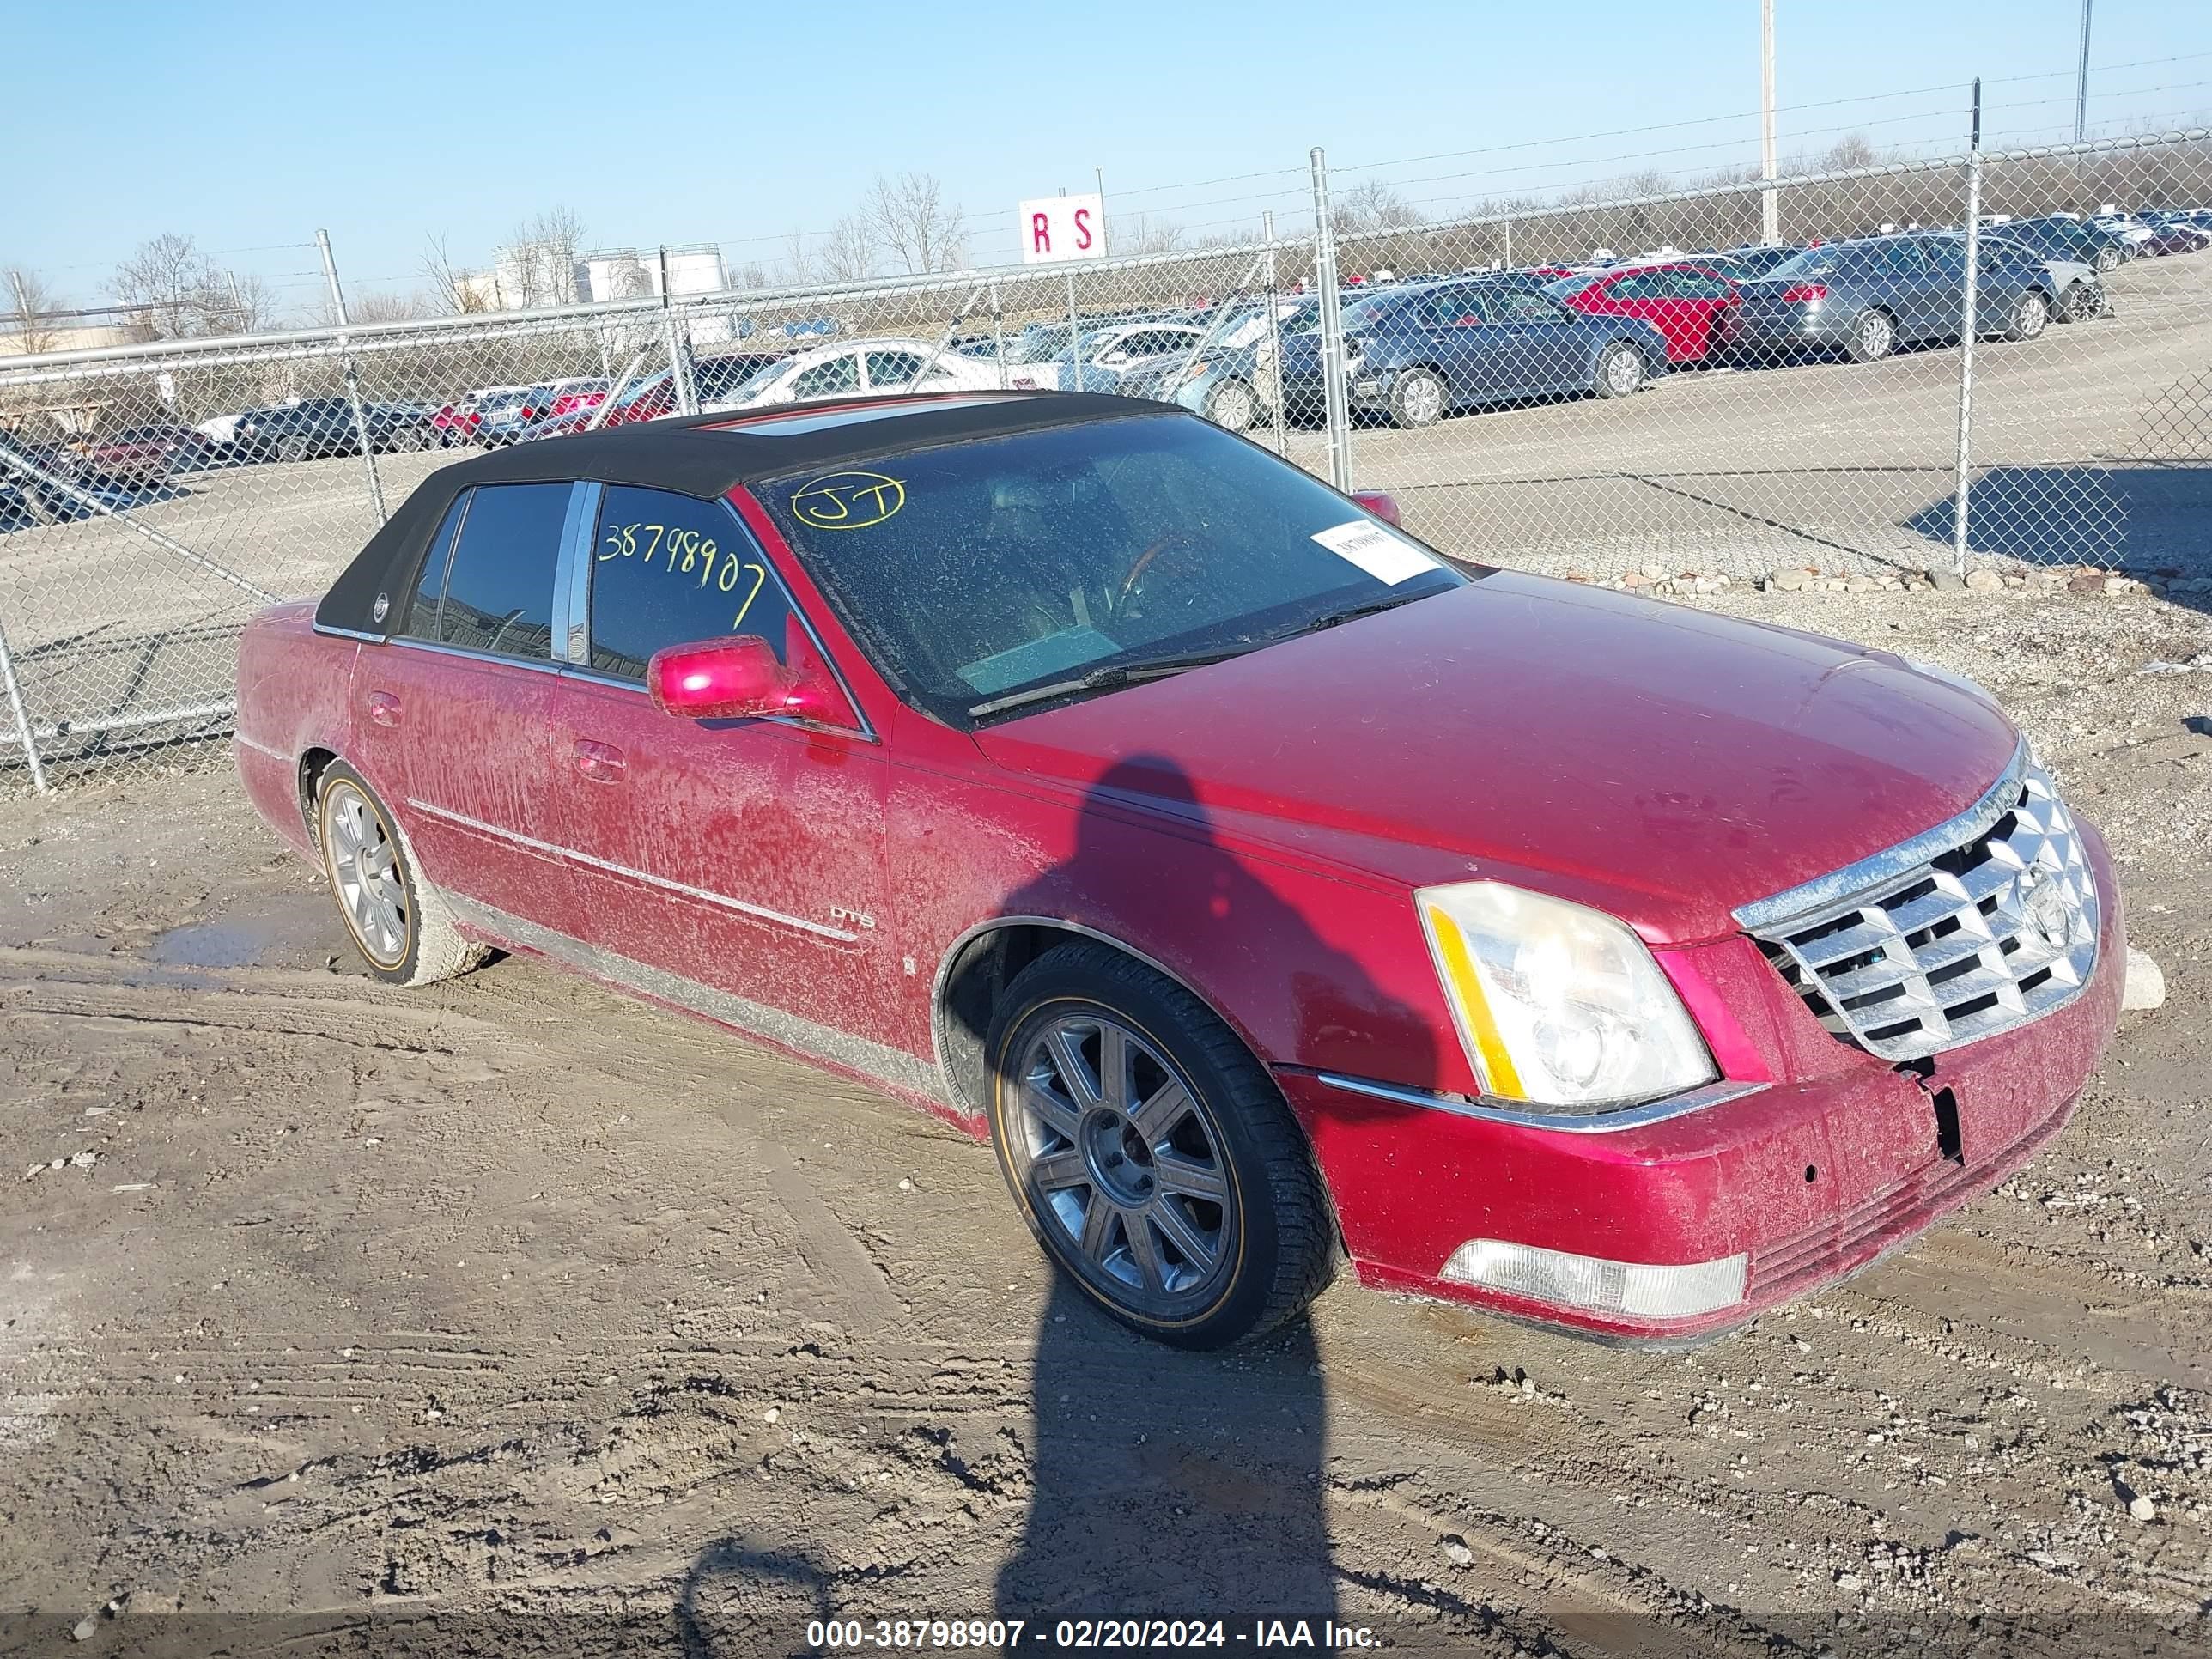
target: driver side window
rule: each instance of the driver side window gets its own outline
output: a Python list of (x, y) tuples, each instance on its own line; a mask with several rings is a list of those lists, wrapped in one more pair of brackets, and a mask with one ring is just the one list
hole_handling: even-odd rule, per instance
[(591, 562), (589, 612), (590, 662), (595, 672), (642, 682), (649, 657), (667, 646), (738, 635), (759, 635), (782, 660), (793, 608), (782, 586), (749, 534), (726, 503), (643, 488), (609, 485), (604, 491)]

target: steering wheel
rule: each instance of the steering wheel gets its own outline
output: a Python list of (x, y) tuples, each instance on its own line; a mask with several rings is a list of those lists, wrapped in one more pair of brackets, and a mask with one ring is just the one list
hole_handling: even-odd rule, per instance
[(1190, 533), (1178, 531), (1168, 533), (1147, 546), (1133, 562), (1117, 590), (1114, 608), (1119, 612), (1132, 598), (1141, 598), (1140, 584), (1148, 569), (1162, 554), (1173, 548), (1194, 549), (1199, 544)]

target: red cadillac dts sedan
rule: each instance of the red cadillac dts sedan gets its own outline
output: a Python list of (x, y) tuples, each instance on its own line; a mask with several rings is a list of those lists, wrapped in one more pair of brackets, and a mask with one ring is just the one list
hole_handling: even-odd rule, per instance
[(252, 799), (289, 842), (325, 866), (344, 921), (378, 977), (418, 986), (523, 950), (875, 1082), (992, 1142), (1021, 1212), (1058, 1266), (1129, 1326), (1187, 1346), (1233, 1342), (1295, 1316), (1347, 1256), (1362, 1279), (1618, 1339), (1707, 1337), (1862, 1266), (2002, 1178), (2059, 1130), (2115, 1024), (2124, 952), (2112, 867), (2001, 712), (1972, 685), (1874, 650), (1502, 570), (1454, 568), (1396, 527), (1386, 500), (1356, 500), (1187, 412), (1115, 397), (978, 393), (665, 422), (498, 451), (435, 472), (314, 605), (279, 605), (252, 622), (241, 646), (238, 764)]

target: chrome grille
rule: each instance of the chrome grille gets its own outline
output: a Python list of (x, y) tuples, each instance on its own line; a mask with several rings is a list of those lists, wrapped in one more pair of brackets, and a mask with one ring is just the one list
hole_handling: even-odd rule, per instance
[(1794, 990), (1833, 1035), (1889, 1060), (1912, 1060), (2020, 1024), (2058, 1007), (2079, 992), (2094, 967), (2100, 933), (2100, 897), (2073, 821), (2047, 774), (2021, 750), (1996, 785), (1965, 814), (1897, 848), (1735, 913)]

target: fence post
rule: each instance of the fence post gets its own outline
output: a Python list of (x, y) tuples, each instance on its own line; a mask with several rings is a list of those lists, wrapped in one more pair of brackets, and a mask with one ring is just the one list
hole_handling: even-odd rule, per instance
[(999, 389), (1007, 389), (1007, 377), (1005, 354), (1006, 344), (1003, 331), (1003, 313), (999, 284), (994, 281), (990, 286), (989, 295), (993, 323), (994, 357)]
[(6, 638), (3, 626), (0, 626), (0, 682), (3, 682), (9, 709), (36, 792), (43, 796), (54, 793), (46, 774)]
[(1954, 489), (1954, 574), (1962, 580), (1966, 572), (1972, 456), (1972, 413), (1973, 375), (1978, 325), (1978, 268), (1981, 191), (1981, 82), (1978, 76), (1974, 82), (1972, 125), (1967, 165), (1965, 216), (1965, 275), (1961, 307), (1960, 362), (1957, 410), (1957, 434)]
[(1071, 270), (1066, 275), (1066, 301), (1071, 332), (1070, 349), (1072, 366), (1070, 381), (1065, 390), (1082, 391), (1080, 377), (1082, 361), (1080, 354), (1080, 325), (1077, 305), (1076, 284), (1073, 274)]
[[(355, 362), (349, 352), (344, 358), (344, 373), (352, 416), (365, 467), (372, 502), (380, 525), (389, 520), (374, 457), (374, 449), (362, 404)], [(349, 322), (328, 232), (319, 228), (316, 234), (336, 322), (342, 325)], [(342, 337), (341, 349), (348, 343)]]
[(1349, 494), (1352, 485), (1348, 402), (1344, 341), (1334, 236), (1330, 222), (1326, 163), (1323, 148), (1316, 146), (1310, 154), (1316, 236), (1315, 269), (1319, 296), (1320, 334), (1329, 480), (1337, 489)]
[(672, 395), (679, 414), (689, 416), (699, 413), (695, 386), (690, 375), (683, 342), (680, 337), (676, 311), (665, 304), (663, 315), (665, 346), (669, 355)]
[(1273, 386), (1267, 398), (1272, 409), (1274, 446), (1279, 457), (1286, 455), (1286, 431), (1282, 387), (1284, 384), (1279, 309), (1279, 285), (1273, 212), (1270, 210), (1262, 213), (1263, 234), (1265, 241), (1267, 339)]

